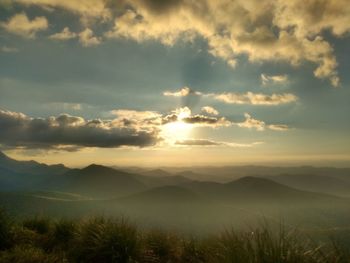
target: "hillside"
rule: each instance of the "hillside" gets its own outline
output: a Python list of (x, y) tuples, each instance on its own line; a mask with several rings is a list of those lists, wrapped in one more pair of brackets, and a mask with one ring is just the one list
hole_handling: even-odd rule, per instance
[(130, 203), (149, 204), (153, 205), (154, 204), (167, 204), (187, 202), (191, 202), (198, 201), (199, 197), (196, 194), (189, 190), (178, 186), (161, 186), (163, 187), (158, 187), (139, 193), (120, 199), (123, 203)]
[(68, 192), (80, 194), (94, 198), (112, 198), (130, 194), (145, 190), (154, 187), (170, 185), (176, 185), (191, 181), (184, 177), (171, 175), (164, 177), (158, 175), (150, 176), (126, 172), (101, 165), (93, 164), (81, 169), (71, 169), (61, 165), (47, 165), (38, 163), (34, 161), (19, 161), (12, 159), (0, 152), (0, 191), (34, 191), (43, 190)]
[(11, 158), (6, 155), (2, 152), (0, 150), (0, 167), (6, 168), (14, 172), (21, 173), (36, 175), (46, 175), (61, 174), (67, 171), (69, 169), (68, 168), (61, 164), (53, 165), (48, 165), (36, 162), (37, 161), (19, 161)]
[[(199, 180), (201, 181), (206, 180), (226, 183), (246, 176), (262, 177), (277, 176), (283, 174), (297, 175), (310, 174), (321, 176), (329, 176), (329, 177), (341, 179), (345, 181), (350, 182), (350, 168), (321, 167), (305, 166), (285, 167), (263, 166), (248, 165), (244, 166), (225, 166), (217, 167), (213, 166), (207, 167), (192, 167), (191, 169), (190, 178), (193, 180)], [(182, 173), (184, 176), (189, 169), (188, 167), (175, 167), (173, 168), (167, 168), (173, 173)]]
[(270, 178), (269, 179), (279, 183), (287, 185), (291, 187), (296, 188), (303, 190), (316, 192), (320, 192), (346, 197), (350, 197), (350, 182), (336, 177), (318, 175), (308, 174), (282, 174), (284, 175), (270, 176), (266, 178)]
[(278, 183), (266, 178), (250, 177), (244, 177), (228, 183), (202, 182), (194, 182), (182, 185), (182, 186), (195, 192), (208, 200), (212, 200), (224, 202), (237, 203), (241, 202), (248, 203), (253, 203), (268, 202), (271, 204), (282, 204), (285, 202), (317, 202), (321, 200), (331, 202), (338, 199), (337, 197), (320, 193), (316, 193), (300, 190)]
[(56, 176), (51, 182), (48, 182), (48, 188), (61, 191), (77, 193), (96, 198), (110, 198), (124, 195), (141, 191), (146, 189), (146, 186), (138, 180), (134, 178), (131, 174), (100, 165), (93, 164), (81, 169), (73, 169), (61, 175)]

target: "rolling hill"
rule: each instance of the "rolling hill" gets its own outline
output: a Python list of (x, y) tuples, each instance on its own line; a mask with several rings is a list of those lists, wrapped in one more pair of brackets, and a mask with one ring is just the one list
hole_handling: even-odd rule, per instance
[(308, 174), (282, 174), (284, 175), (270, 176), (266, 178), (274, 181), (291, 187), (296, 188), (307, 191), (327, 193), (329, 194), (346, 197), (350, 197), (350, 182), (347, 181), (340, 178), (335, 177), (318, 175)]
[(155, 187), (171, 185), (176, 185), (191, 181), (185, 177), (168, 174), (168, 176), (161, 176), (156, 173), (155, 176), (131, 173), (96, 164), (93, 164), (81, 169), (71, 169), (61, 165), (47, 165), (38, 163), (34, 161), (19, 161), (12, 159), (0, 152), (0, 191), (37, 191), (41, 190), (52, 191), (57, 191), (81, 194), (85, 196), (100, 199), (113, 198), (131, 194)]
[(145, 190), (148, 187), (137, 179), (132, 175), (125, 172), (99, 165), (93, 164), (81, 169), (72, 169), (61, 175), (56, 175), (54, 179), (47, 183), (47, 189), (76, 193), (95, 198), (112, 198)]

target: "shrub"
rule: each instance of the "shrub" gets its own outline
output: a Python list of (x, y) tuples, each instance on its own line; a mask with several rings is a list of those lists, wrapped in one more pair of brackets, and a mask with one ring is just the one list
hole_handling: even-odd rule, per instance
[(200, 240), (192, 238), (191, 238), (190, 239), (186, 239), (182, 240), (182, 250), (180, 262), (195, 263), (202, 263), (207, 262), (207, 252), (209, 252), (202, 243), (204, 243)]
[(139, 254), (139, 244), (136, 227), (125, 220), (114, 220), (114, 221), (102, 218), (95, 218), (81, 224), (76, 240), (75, 249), (73, 255), (78, 262), (117, 262), (119, 263), (136, 261)]
[(320, 246), (313, 242), (309, 238), (299, 235), (294, 231), (287, 231), (282, 227), (276, 230), (265, 225), (251, 231), (236, 231), (232, 229), (223, 232), (217, 235), (206, 238), (187, 238), (183, 236), (175, 235), (165, 231), (157, 230), (139, 232), (135, 226), (123, 219), (112, 220), (100, 217), (84, 221), (75, 221), (63, 220), (56, 222), (41, 218), (28, 219), (21, 223), (12, 222), (4, 213), (0, 213), (0, 263), (8, 263), (44, 263), (48, 262), (107, 263), (111, 262), (126, 263), (130, 262), (177, 263), (224, 263), (228, 262), (245, 263), (350, 263), (350, 253), (344, 246), (347, 241), (328, 243)]
[(12, 222), (9, 216), (4, 211), (0, 209), (0, 250), (6, 249), (10, 247), (12, 243), (12, 234), (11, 230), (12, 226)]
[(36, 217), (32, 219), (27, 219), (23, 221), (23, 227), (34, 231), (40, 234), (46, 234), (49, 232), (51, 225), (51, 220), (47, 218)]
[(273, 233), (268, 227), (263, 227), (252, 231), (239, 233), (233, 230), (227, 231), (221, 234), (217, 240), (216, 253), (214, 253), (214, 258), (219, 262), (266, 263), (270, 262), (301, 263), (305, 262), (306, 263), (321, 262), (322, 256), (318, 247), (312, 245), (308, 238), (298, 238), (298, 235), (294, 232), (287, 232), (282, 228), (277, 233)]
[(61, 220), (55, 223), (52, 235), (52, 241), (54, 246), (58, 246), (64, 248), (68, 248), (70, 244), (75, 237), (77, 229), (76, 223), (72, 221), (66, 220)]
[(57, 263), (68, 262), (63, 258), (57, 255), (45, 253), (41, 248), (30, 246), (26, 245), (28, 246), (16, 246), (13, 248), (9, 250), (4, 251), (0, 253), (0, 262), (5, 263)]
[(180, 253), (179, 249), (180, 249), (179, 239), (175, 236), (160, 230), (154, 230), (145, 234), (143, 238), (143, 255), (142, 257), (144, 262), (179, 262)]

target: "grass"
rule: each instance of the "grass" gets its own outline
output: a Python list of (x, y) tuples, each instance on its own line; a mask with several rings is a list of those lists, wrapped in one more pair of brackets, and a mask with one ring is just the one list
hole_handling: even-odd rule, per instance
[(273, 230), (266, 225), (249, 231), (237, 231), (230, 229), (216, 235), (198, 238), (180, 235), (160, 230), (141, 230), (135, 225), (124, 219), (116, 219), (97, 217), (84, 220), (63, 220), (57, 221), (46, 218), (36, 217), (19, 222), (12, 220), (4, 212), (0, 211), (0, 262), (39, 263), (54, 262), (94, 262), (116, 262), (120, 263), (129, 262), (156, 262), (217, 263), (277, 263), (319, 263), (323, 262), (332, 263), (345, 263), (350, 262), (350, 255), (347, 250), (334, 241), (320, 245), (294, 231), (288, 231), (283, 227)]

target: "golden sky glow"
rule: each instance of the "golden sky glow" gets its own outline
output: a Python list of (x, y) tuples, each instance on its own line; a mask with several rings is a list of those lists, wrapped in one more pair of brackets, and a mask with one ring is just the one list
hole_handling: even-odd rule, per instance
[(303, 163), (314, 162), (319, 158), (334, 165), (347, 164), (350, 154), (350, 124), (349, 120), (350, 77), (348, 73), (350, 66), (350, 6), (348, 0), (312, 1), (236, 0), (171, 1), (137, 0), (110, 1), (100, 0), (22, 0), (0, 1), (0, 150), (20, 159), (35, 159), (51, 163), (63, 162), (70, 165), (81, 165), (93, 162), (132, 165), (153, 165), (157, 159), (157, 165), (255, 163)]

